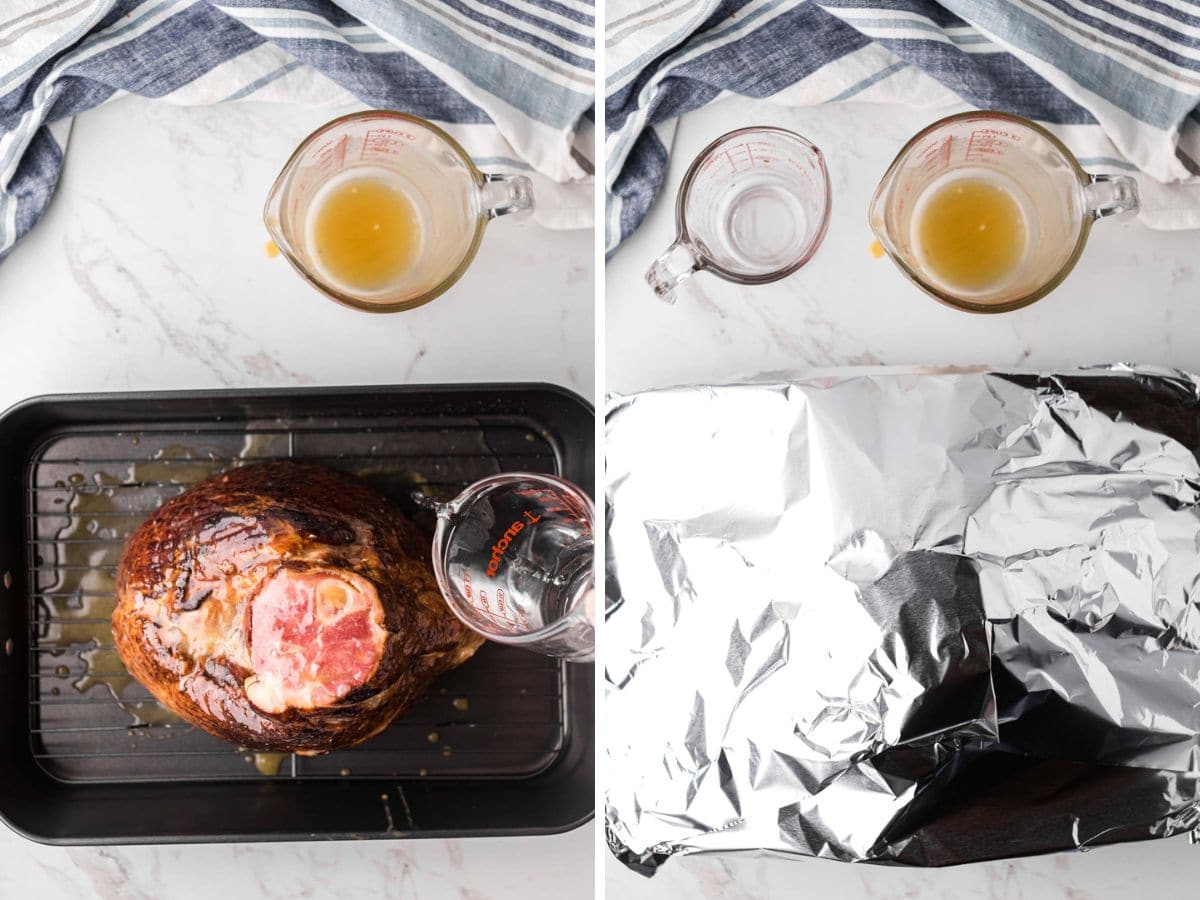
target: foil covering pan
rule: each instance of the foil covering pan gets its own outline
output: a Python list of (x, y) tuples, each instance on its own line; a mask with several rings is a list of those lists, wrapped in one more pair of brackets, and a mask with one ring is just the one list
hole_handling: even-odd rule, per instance
[(936, 866), (1176, 834), (1200, 828), (1200, 381), (1183, 372), (1118, 366), (1059, 374), (875, 371), (782, 382), (676, 388), (613, 398), (607, 416), (607, 834), (610, 847), (626, 865), (648, 874), (676, 853), (755, 850), (838, 859)]

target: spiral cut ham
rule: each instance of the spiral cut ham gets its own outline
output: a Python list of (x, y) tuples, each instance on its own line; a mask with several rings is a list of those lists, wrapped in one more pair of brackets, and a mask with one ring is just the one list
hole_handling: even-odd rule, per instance
[(247, 749), (314, 754), (347, 747), (373, 737), (424, 693), (434, 678), (466, 661), (483, 641), (449, 613), (430, 568), (428, 538), (392, 504), (360, 480), (317, 466), (292, 462), (268, 462), (233, 470), (201, 483), (163, 505), (127, 541), (118, 570), (113, 632), (123, 664), (160, 702), (196, 726)]

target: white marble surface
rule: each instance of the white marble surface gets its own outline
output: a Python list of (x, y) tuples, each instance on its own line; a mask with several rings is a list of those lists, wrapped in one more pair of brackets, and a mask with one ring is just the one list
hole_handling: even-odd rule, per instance
[[(40, 224), (0, 267), (0, 407), (47, 392), (260, 386), (507, 381), (554, 381), (590, 398), (593, 392), (593, 244), (590, 232), (549, 232), (530, 221), (501, 220), (491, 226), (473, 268), (451, 292), (421, 310), (381, 317), (341, 308), (307, 287), (281, 258), (267, 258), (260, 212), (265, 193), (290, 151), (312, 128), (344, 110), (255, 105), (186, 109), (126, 98), (78, 118), (58, 195)], [(594, 827), (552, 837), (435, 841), (57, 849), (34, 845), (0, 827), (0, 898), (288, 898), (571, 899), (592, 897)]]
[[(1099, 222), (1075, 270), (1055, 292), (1025, 310), (997, 316), (963, 314), (933, 301), (906, 280), (888, 258), (874, 259), (869, 251), (874, 238), (867, 225), (867, 206), (879, 179), (904, 141), (925, 124), (953, 110), (922, 110), (852, 103), (794, 111), (742, 100), (726, 102), (683, 118), (665, 190), (638, 232), (613, 256), (606, 269), (607, 383), (610, 390), (625, 392), (674, 383), (727, 380), (764, 371), (851, 364), (990, 364), (1000, 366), (1048, 367), (1127, 360), (1200, 368), (1200, 232), (1152, 232), (1134, 221)], [(827, 238), (812, 261), (796, 275), (771, 285), (743, 288), (702, 272), (683, 284), (675, 307), (657, 301), (641, 279), (648, 265), (674, 238), (674, 195), (687, 164), (706, 143), (726, 130), (765, 122), (792, 128), (814, 141), (826, 154), (833, 191), (833, 214)]]
[[(1157, 233), (1132, 221), (1099, 223), (1075, 272), (1055, 293), (1026, 310), (999, 316), (971, 316), (939, 305), (906, 281), (889, 260), (872, 258), (865, 210), (878, 180), (903, 142), (925, 124), (947, 112), (848, 104), (804, 110), (789, 110), (738, 99), (688, 115), (681, 122), (666, 191), (641, 228), (615, 255), (606, 268), (606, 360), (608, 389), (622, 393), (671, 384), (726, 381), (761, 372), (861, 364), (990, 364), (998, 366), (1055, 367), (1120, 360), (1167, 364), (1200, 370), (1200, 232)], [(739, 287), (701, 273), (685, 284), (674, 308), (656, 300), (641, 279), (647, 266), (674, 238), (674, 192), (690, 159), (709, 141), (732, 128), (765, 123), (793, 128), (817, 143), (827, 155), (834, 194), (832, 223), (826, 241), (812, 262), (789, 280), (763, 287)], [(958, 900), (1085, 900), (1194, 895), (1200, 882), (1200, 848), (1176, 839), (1071, 854), (928, 871), (748, 857), (693, 857), (672, 861), (651, 881), (632, 874), (610, 858), (605, 868), (609, 895), (622, 900), (808, 898), (954, 898)]]

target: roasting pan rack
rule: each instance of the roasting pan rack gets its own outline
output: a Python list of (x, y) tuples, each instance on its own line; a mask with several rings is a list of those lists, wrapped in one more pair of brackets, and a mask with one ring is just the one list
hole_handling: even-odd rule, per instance
[[(223, 414), (202, 415), (187, 397), (155, 397), (170, 409), (167, 415), (57, 421), (27, 449), (21, 475), (24, 595), (23, 655), (24, 700), (20, 729), (28, 762), (55, 785), (128, 789), (136, 785), (165, 796), (180, 784), (275, 791), (324, 784), (324, 789), (379, 788), (373, 811), (383, 833), (421, 831), (410, 797), (485, 783), (528, 787), (559, 776), (568, 756), (579, 767), (581, 746), (591, 742), (591, 667), (566, 664), (511, 647), (487, 644), (465, 665), (438, 680), (427, 694), (379, 736), (355, 748), (315, 757), (247, 752), (180, 721), (126, 674), (113, 647), (109, 620), (114, 602), (113, 578), (124, 540), (162, 502), (217, 471), (261, 461), (296, 458), (361, 475), (431, 530), (431, 514), (412, 501), (414, 491), (447, 500), (472, 481), (504, 470), (558, 473), (590, 487), (590, 434), (578, 434), (585, 421), (572, 410), (570, 428), (546, 419), (548, 409), (581, 406), (591, 420), (586, 404), (553, 389), (524, 389), (548, 394), (536, 402), (513, 387), (479, 391), (382, 389), (370, 400), (356, 393), (280, 392), (253, 398), (235, 392), (202, 399), (203, 408), (230, 396), (239, 400)], [(386, 804), (388, 788), (400, 803), (399, 812)], [(549, 822), (520, 830), (562, 830)], [(223, 839), (219, 834), (194, 834), (195, 839)], [(581, 794), (571, 823), (580, 821)], [(591, 758), (585, 764), (590, 796)]]

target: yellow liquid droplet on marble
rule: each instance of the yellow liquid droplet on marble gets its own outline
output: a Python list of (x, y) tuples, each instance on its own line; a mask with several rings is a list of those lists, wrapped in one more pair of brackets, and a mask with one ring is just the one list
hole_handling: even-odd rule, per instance
[(273, 240), (268, 240), (264, 246), (264, 252), (268, 258), (274, 258), (278, 256), (280, 252), (279, 248)]
[(935, 280), (951, 289), (980, 292), (1001, 286), (1011, 278), (1025, 257), (1028, 241), (1025, 219), (1020, 204), (1008, 190), (990, 179), (974, 177), (954, 180), (936, 189), (915, 213), (916, 244), (921, 262)]
[(399, 186), (377, 177), (361, 176), (348, 179), (331, 188), (313, 211), (312, 250), (324, 272), (340, 286), (353, 291), (375, 292), (387, 289), (401, 278), (417, 259), (422, 244), (421, 223), (414, 204)]

